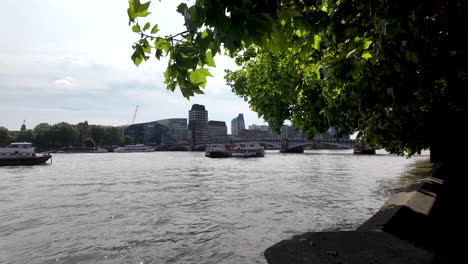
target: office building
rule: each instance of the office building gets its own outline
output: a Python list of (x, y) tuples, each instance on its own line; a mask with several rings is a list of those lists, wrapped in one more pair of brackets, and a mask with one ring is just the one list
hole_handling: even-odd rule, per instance
[(227, 127), (225, 122), (223, 121), (209, 121), (208, 124), (208, 137), (210, 141), (225, 141), (228, 139), (227, 136)]
[(240, 135), (240, 132), (245, 129), (245, 124), (243, 114), (240, 113), (238, 116), (231, 121), (231, 135), (238, 136), (236, 135)]
[(202, 143), (208, 142), (208, 111), (206, 110), (204, 105), (194, 104), (189, 112), (189, 122), (188, 126), (191, 143), (192, 146)]

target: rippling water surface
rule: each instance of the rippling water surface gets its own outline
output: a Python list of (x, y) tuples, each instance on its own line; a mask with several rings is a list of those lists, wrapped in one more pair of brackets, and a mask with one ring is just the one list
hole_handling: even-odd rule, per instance
[(264, 158), (248, 159), (207, 159), (202, 152), (107, 153), (101, 154), (55, 154), (51, 165), (24, 167), (0, 167), (0, 263), (265, 263), (263, 253), (266, 248), (281, 240), (303, 232), (355, 228), (378, 210), (395, 190), (412, 181), (415, 168), (430, 158), (427, 154), (408, 159), (379, 152), (375, 155), (353, 155), (351, 150), (318, 150), (299, 154), (282, 154), (269, 150)]

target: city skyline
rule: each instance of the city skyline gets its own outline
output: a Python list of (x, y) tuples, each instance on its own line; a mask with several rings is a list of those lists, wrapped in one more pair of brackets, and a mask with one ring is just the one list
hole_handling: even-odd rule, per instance
[[(114, 127), (122, 127), (126, 126), (143, 124), (148, 123), (156, 122), (164, 120), (173, 119), (186, 119), (187, 121), (187, 126), (188, 124), (189, 118), (189, 114), (188, 114), (184, 117), (164, 117), (161, 119), (144, 121), (140, 122), (133, 122), (135, 123), (130, 122), (126, 124), (122, 124), (113, 126)], [(23, 120), (19, 128), (14, 129), (10, 129), (6, 128), (10, 131), (22, 131), (23, 128), (28, 129), (34, 129), (34, 126), (30, 126), (27, 124), (27, 120)], [(225, 123), (228, 132), (230, 132), (230, 126), (228, 126), (229, 121), (212, 119), (209, 116), (210, 112), (207, 108), (208, 114), (208, 121), (211, 122), (221, 122)], [(103, 124), (92, 123), (87, 120), (80, 120), (79, 122), (75, 123), (71, 123), (69, 124), (76, 125), (82, 122), (88, 122), (89, 125), (98, 125), (105, 126), (107, 125)], [(268, 127), (267, 123), (260, 125), (253, 123), (245, 127), (249, 127), (264, 126)], [(190, 109), (190, 108), (185, 112), (189, 113)], [(70, 122), (62, 121), (58, 121), (60, 122), (64, 122), (68, 123)], [(193, 104), (192, 106), (193, 108), (193, 105), (199, 105), (201, 104)], [(241, 113), (237, 114), (240, 115), (244, 115)], [(236, 119), (239, 116), (235, 116)], [(46, 123), (48, 122), (40, 122), (42, 123)], [(243, 128), (246, 129), (251, 129), (249, 128)], [(52, 125), (54, 124), (48, 123)], [(2, 127), (1, 124), (0, 127)]]
[[(0, 105), (0, 125), (10, 130), (19, 130), (24, 119), (28, 128), (33, 128), (40, 123), (54, 124), (60, 122), (76, 124), (85, 120), (93, 124), (116, 126), (125, 125), (131, 122), (136, 106), (140, 106), (134, 123), (148, 122), (169, 117), (186, 117), (186, 110), (193, 104), (202, 104), (211, 110), (211, 120), (224, 120), (230, 132), (230, 120), (239, 113), (243, 113), (246, 120), (251, 123), (264, 124), (263, 120), (256, 115), (242, 99), (234, 95), (223, 79), (225, 69), (232, 69), (236, 67), (232, 59), (220, 56), (215, 57), (217, 67), (210, 70), (214, 77), (209, 77), (205, 95), (198, 95), (187, 101), (178, 90), (174, 92), (168, 91), (163, 83), (163, 74), (167, 61), (153, 59), (137, 67), (131, 62), (132, 44), (139, 38), (128, 26), (127, 8), (129, 2), (105, 0), (100, 1), (82, 0), (56, 1), (50, 0), (21, 2), (10, 0), (1, 1), (5, 10), (20, 10), (17, 12), (7, 12), (0, 17), (0, 21), (9, 27), (0, 27), (0, 34), (7, 37), (0, 40), (0, 97), (3, 101)], [(158, 23), (163, 34), (173, 34), (184, 30), (182, 16), (176, 12), (177, 3), (169, 1), (163, 2), (154, 1), (150, 7), (152, 23)]]

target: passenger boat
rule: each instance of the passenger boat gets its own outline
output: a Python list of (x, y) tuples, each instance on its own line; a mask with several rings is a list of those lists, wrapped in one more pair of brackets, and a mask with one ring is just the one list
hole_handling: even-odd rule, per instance
[(265, 153), (264, 147), (260, 146), (260, 144), (256, 143), (239, 143), (238, 146), (232, 154), (233, 157), (249, 158), (252, 157), (264, 157)]
[(257, 143), (253, 142), (245, 142), (247, 143), (225, 144), (211, 144), (207, 145), (205, 153), (206, 157), (214, 158), (237, 157), (241, 157), (245, 158), (252, 157), (264, 157), (265, 153), (264, 148)]
[(47, 162), (52, 156), (48, 153), (36, 153), (35, 149), (32, 145), (32, 143), (26, 142), (15, 142), (6, 147), (0, 147), (0, 166), (6, 166), (29, 165), (34, 165), (43, 164)]
[(209, 144), (206, 146), (205, 155), (207, 157), (216, 158), (220, 158), (231, 157), (234, 150), (235, 146), (234, 144)]
[(147, 146), (143, 144), (137, 144), (133, 145), (126, 145), (122, 147), (118, 147), (114, 149), (114, 152), (154, 152), (155, 150), (155, 148), (150, 146)]
[(376, 150), (375, 149), (368, 146), (367, 144), (362, 143), (360, 144), (356, 144), (353, 151), (353, 154), (364, 154), (371, 155), (376, 154)]
[(103, 148), (97, 147), (63, 147), (56, 150), (57, 153), (107, 153), (108, 151), (108, 150)]

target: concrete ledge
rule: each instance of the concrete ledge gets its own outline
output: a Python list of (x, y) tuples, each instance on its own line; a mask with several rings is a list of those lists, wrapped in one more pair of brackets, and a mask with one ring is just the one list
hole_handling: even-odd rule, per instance
[(389, 199), (385, 205), (381, 209), (362, 225), (357, 230), (367, 230), (382, 231), (391, 230), (393, 225), (398, 225), (398, 229), (402, 227), (401, 221), (409, 221), (403, 225), (413, 228), (426, 222), (436, 201), (438, 191), (439, 193), (444, 180), (432, 177), (424, 179), (424, 181), (412, 187), (413, 191), (402, 192)]
[(286, 263), (468, 263), (468, 258), (465, 254), (465, 241), (467, 236), (466, 217), (464, 217), (466, 205), (464, 199), (468, 184), (465, 175), (458, 175), (464, 169), (462, 165), (441, 166), (437, 164), (433, 168), (432, 174), (406, 192), (402, 192), (392, 198), (373, 216), (355, 231), (331, 232), (318, 232), (308, 233), (285, 240), (265, 250), (265, 256), (269, 264)]
[(265, 256), (269, 264), (330, 263), (357, 263), (361, 264), (366, 263), (393, 263), (397, 264), (405, 263), (409, 264), (432, 263), (450, 263), (444, 257), (438, 256), (416, 247), (387, 233), (371, 231), (346, 231), (344, 232), (319, 232), (307, 233), (293, 238), (289, 240), (285, 240), (267, 249), (265, 253)]

